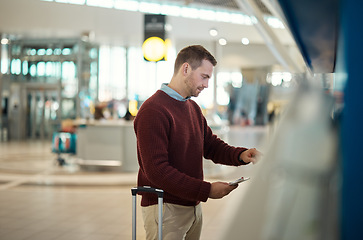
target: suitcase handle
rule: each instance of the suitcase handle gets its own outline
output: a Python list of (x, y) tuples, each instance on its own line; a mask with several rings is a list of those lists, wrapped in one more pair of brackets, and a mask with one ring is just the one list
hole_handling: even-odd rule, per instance
[(160, 189), (152, 188), (148, 186), (143, 186), (145, 187), (136, 187), (131, 189), (132, 195), (135, 196), (140, 192), (154, 193), (158, 195), (159, 198), (163, 198), (164, 191)]
[(146, 186), (142, 187), (135, 187), (131, 189), (133, 201), (132, 199), (132, 213), (133, 211), (132, 218), (132, 240), (136, 240), (136, 195), (140, 192), (144, 192), (157, 194), (158, 196), (159, 213), (158, 234), (158, 240), (162, 240), (162, 221), (163, 203), (163, 199), (164, 191), (160, 189), (152, 188), (149, 186)]

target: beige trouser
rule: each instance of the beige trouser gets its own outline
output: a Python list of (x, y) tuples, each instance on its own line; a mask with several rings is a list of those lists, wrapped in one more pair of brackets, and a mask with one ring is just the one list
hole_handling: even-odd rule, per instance
[[(200, 237), (202, 226), (202, 212), (201, 203), (196, 206), (183, 206), (174, 204), (164, 203), (163, 208), (163, 240), (198, 240)], [(158, 205), (153, 205), (146, 207), (142, 207), (142, 211), (144, 223), (146, 234), (146, 240), (154, 240), (158, 239)]]

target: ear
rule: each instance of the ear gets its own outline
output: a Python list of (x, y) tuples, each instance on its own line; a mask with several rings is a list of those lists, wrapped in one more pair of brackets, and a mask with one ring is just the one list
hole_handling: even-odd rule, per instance
[(188, 75), (191, 69), (191, 67), (186, 61), (182, 66), (181, 68), (183, 75)]

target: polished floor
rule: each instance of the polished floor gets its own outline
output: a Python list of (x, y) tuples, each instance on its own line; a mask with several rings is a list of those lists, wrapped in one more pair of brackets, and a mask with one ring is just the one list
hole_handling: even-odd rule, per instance
[[(61, 167), (56, 164), (56, 156), (51, 151), (51, 143), (47, 141), (28, 141), (24, 142), (0, 142), (0, 240), (9, 240), (110, 240), (131, 239), (131, 194), (130, 190), (136, 183), (136, 173), (124, 173), (114, 169), (86, 169), (73, 165)], [(214, 239), (221, 223), (228, 217), (222, 206), (238, 201), (234, 196), (241, 196), (233, 193), (221, 200), (209, 200), (202, 205), (204, 218), (203, 230), (201, 239)], [(269, 132), (267, 127), (232, 127), (228, 133), (225, 140), (233, 146), (257, 147), (262, 151)], [(206, 169), (206, 178), (210, 181), (216, 181), (220, 180), (229, 181), (242, 175), (246, 177), (253, 168), (253, 164), (238, 168), (231, 167)], [(143, 229), (140, 208), (138, 208), (137, 239), (145, 239), (145, 234)], [(248, 181), (235, 190), (241, 192), (245, 191)]]

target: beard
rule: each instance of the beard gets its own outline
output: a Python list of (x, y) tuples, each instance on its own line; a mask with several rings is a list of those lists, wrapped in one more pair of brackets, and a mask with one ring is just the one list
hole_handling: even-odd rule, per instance
[(188, 96), (189, 97), (193, 96), (194, 97), (198, 97), (201, 92), (204, 88), (205, 87), (198, 87), (193, 84), (193, 80), (191, 76), (188, 76), (185, 80), (185, 84), (187, 88)]

